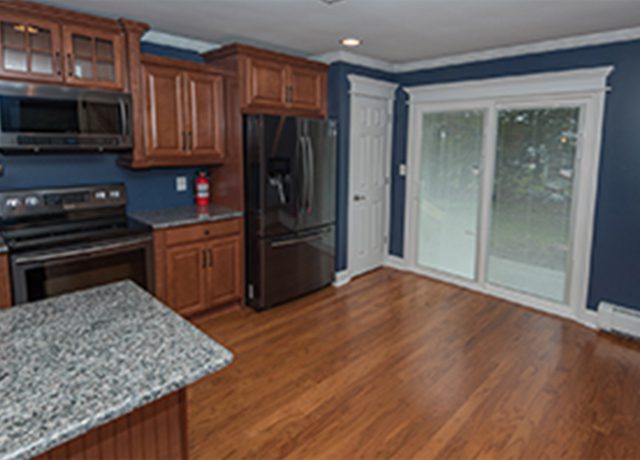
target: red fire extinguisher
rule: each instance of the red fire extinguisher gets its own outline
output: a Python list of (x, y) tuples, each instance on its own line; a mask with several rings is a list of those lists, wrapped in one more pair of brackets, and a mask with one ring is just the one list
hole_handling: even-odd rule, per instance
[(195, 181), (195, 191), (196, 205), (199, 207), (207, 207), (209, 204), (209, 196), (210, 184), (209, 179), (205, 171), (200, 171)]

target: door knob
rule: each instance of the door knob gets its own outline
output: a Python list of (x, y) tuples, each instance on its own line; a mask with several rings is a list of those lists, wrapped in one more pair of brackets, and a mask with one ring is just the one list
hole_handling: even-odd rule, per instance
[(357, 202), (366, 200), (366, 196), (364, 195), (354, 195), (354, 201), (356, 201)]

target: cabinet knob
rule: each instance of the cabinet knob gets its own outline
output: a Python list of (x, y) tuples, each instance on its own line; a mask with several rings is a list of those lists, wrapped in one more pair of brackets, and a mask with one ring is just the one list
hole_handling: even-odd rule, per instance
[(208, 230), (204, 230), (204, 233), (207, 237), (210, 233), (210, 231)]

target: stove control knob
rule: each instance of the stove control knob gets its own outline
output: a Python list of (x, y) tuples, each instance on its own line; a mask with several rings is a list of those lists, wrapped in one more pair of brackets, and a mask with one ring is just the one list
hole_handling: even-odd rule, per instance
[(119, 199), (121, 195), (120, 191), (118, 190), (111, 190), (109, 193), (109, 197), (112, 199)]
[(96, 191), (94, 197), (98, 200), (102, 200), (106, 199), (107, 196), (105, 191)]
[(6, 200), (5, 205), (7, 208), (11, 209), (15, 209), (19, 207), (21, 203), (19, 198), (10, 198)]
[(37, 196), (30, 196), (25, 198), (25, 205), (26, 205), (30, 207), (35, 207), (39, 205), (40, 203), (40, 201)]

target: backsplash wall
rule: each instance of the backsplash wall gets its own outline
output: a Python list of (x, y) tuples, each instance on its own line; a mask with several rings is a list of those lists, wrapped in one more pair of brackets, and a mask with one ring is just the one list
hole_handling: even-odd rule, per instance
[[(126, 183), (129, 201), (128, 211), (136, 211), (189, 205), (193, 203), (193, 180), (199, 168), (168, 168), (134, 171), (117, 165), (118, 154), (108, 153), (71, 153), (69, 154), (38, 154), (0, 155), (0, 161), (4, 166), (4, 173), (0, 178), (0, 190), (71, 186), (110, 183)], [(149, 43), (141, 43), (142, 52), (179, 59), (202, 62), (201, 57), (195, 52)], [(175, 192), (175, 180), (177, 176), (186, 176), (188, 183), (187, 192)]]

